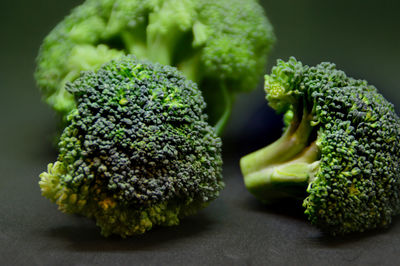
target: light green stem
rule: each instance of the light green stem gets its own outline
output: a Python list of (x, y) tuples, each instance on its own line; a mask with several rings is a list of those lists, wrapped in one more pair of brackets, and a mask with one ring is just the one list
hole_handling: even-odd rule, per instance
[(302, 118), (300, 124), (298, 121), (298, 115), (295, 108), (294, 118), (284, 134), (278, 140), (267, 146), (261, 149), (243, 157), (240, 161), (241, 170), (244, 176), (257, 171), (266, 167), (269, 165), (284, 162), (291, 159), (303, 150), (306, 146), (309, 140), (309, 137), (312, 130), (310, 123), (312, 117), (304, 107)]
[(196, 83), (200, 82), (202, 78), (202, 74), (199, 70), (200, 62), (201, 58), (200, 57), (201, 54), (197, 51), (194, 55), (178, 63), (178, 68), (184, 75), (187, 79), (191, 80)]
[(155, 63), (159, 63), (165, 65), (171, 65), (172, 61), (172, 57), (173, 51), (171, 48), (171, 46), (168, 41), (164, 39), (162, 35), (157, 35), (159, 36), (154, 36), (151, 41), (148, 41), (147, 46), (147, 56), (149, 60)]
[(127, 51), (131, 54), (135, 56), (139, 59), (147, 59), (147, 49), (145, 41), (141, 38), (137, 36), (134, 35), (134, 33), (125, 31), (121, 35), (123, 41)]
[(225, 127), (226, 127), (228, 120), (232, 112), (232, 110), (234, 99), (233, 94), (229, 92), (225, 83), (226, 82), (221, 82), (220, 88), (221, 88), (223, 95), (225, 107), (224, 112), (214, 127), (216, 131), (218, 136), (221, 136)]
[(313, 180), (319, 166), (319, 161), (320, 151), (315, 142), (314, 142), (293, 159), (282, 164), (276, 164), (270, 165), (260, 170), (251, 173), (244, 177), (244, 181), (247, 189), (259, 199), (265, 202), (270, 202), (277, 199), (284, 198), (292, 198), (301, 197), (305, 192), (310, 181)]

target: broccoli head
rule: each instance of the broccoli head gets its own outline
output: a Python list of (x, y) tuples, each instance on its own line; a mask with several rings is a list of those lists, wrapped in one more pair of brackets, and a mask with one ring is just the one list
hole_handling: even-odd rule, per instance
[(74, 9), (71, 14), (55, 27), (45, 39), (41, 47), (37, 61), (38, 65), (35, 75), (38, 84), (48, 104), (65, 116), (75, 107), (74, 97), (66, 88), (65, 84), (77, 78), (81, 70), (96, 70), (104, 63), (127, 54), (132, 54), (141, 59), (145, 59), (162, 64), (178, 67), (189, 80), (199, 83), (208, 104), (207, 109), (210, 119), (222, 129), (230, 113), (234, 92), (247, 91), (255, 88), (263, 72), (267, 55), (275, 39), (271, 25), (265, 15), (263, 9), (256, 0), (100, 0), (86, 0), (83, 4)]
[(265, 76), (265, 88), (270, 106), (280, 113), (284, 113), (285, 130), (281, 138), (264, 148), (242, 158), (240, 162), (245, 184), (249, 191), (262, 201), (271, 203), (283, 198), (304, 199), (303, 206), (310, 221), (324, 231), (334, 235), (365, 231), (369, 229), (384, 227), (391, 223), (392, 216), (400, 213), (400, 121), (392, 105), (378, 92), (376, 88), (365, 81), (347, 77), (343, 71), (337, 70), (334, 64), (322, 63), (314, 67), (306, 66), (292, 57), (287, 63), (280, 59), (270, 75)]
[(57, 161), (48, 165), (48, 170), (40, 175), (40, 185), (43, 195), (58, 205), (60, 210), (67, 213), (75, 213), (95, 219), (103, 235), (118, 234), (123, 237), (144, 232), (156, 225), (169, 226), (178, 224), (180, 218), (194, 213), (207, 205), (218, 196), (224, 185), (222, 179), (221, 139), (216, 135), (214, 128), (207, 123), (207, 117), (204, 113), (205, 103), (200, 91), (195, 83), (184, 78), (182, 74), (172, 67), (138, 61), (131, 57), (124, 57), (104, 65), (96, 72), (84, 72), (74, 82), (66, 84), (66, 90), (74, 96), (76, 108), (68, 117), (68, 125), (62, 133), (59, 143), (59, 155)]

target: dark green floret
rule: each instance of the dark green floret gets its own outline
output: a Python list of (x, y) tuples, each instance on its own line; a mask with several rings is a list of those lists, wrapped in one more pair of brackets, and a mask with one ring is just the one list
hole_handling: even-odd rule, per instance
[(336, 69), (335, 65), (330, 63), (322, 63), (314, 67), (306, 66), (292, 57), (287, 63), (280, 59), (270, 75), (265, 76), (265, 88), (269, 105), (279, 113), (284, 113), (285, 130), (281, 138), (264, 148), (242, 158), (240, 163), (246, 186), (250, 192), (263, 202), (274, 203), (283, 198), (294, 198), (304, 200), (303, 205), (310, 221), (324, 231), (333, 235), (360, 232), (371, 229), (385, 227), (390, 224), (393, 216), (400, 213), (400, 119), (395, 113), (393, 105), (380, 94), (375, 87), (362, 80), (357, 80), (346, 76), (344, 72)]
[(254, 89), (262, 76), (268, 52), (275, 40), (272, 27), (264, 13), (263, 9), (256, 0), (87, 0), (75, 9), (63, 21), (56, 26), (44, 40), (37, 60), (38, 64), (35, 76), (46, 102), (65, 117), (75, 106), (73, 95), (66, 89), (65, 83), (75, 80), (83, 70), (96, 70), (104, 63), (127, 54), (134, 54), (137, 58), (177, 67), (182, 71), (186, 77), (199, 84), (208, 105), (207, 110), (211, 123), (216, 124), (217, 130), (221, 131), (229, 117), (235, 92), (249, 91)]
[(204, 113), (205, 103), (200, 91), (194, 83), (184, 78), (182, 74), (172, 67), (138, 61), (131, 57), (125, 57), (117, 61), (113, 61), (103, 66), (96, 72), (85, 72), (73, 82), (66, 84), (66, 90), (74, 96), (76, 108), (68, 117), (68, 125), (61, 136), (59, 144), (59, 155), (56, 162), (49, 164), (47, 172), (41, 174), (39, 183), (44, 196), (57, 203), (61, 211), (68, 213), (76, 213), (95, 219), (103, 235), (118, 234), (123, 237), (143, 233), (157, 225), (166, 226), (177, 225), (182, 217), (195, 213), (216, 198), (223, 187), (222, 176), (221, 141), (207, 121), (207, 117)]

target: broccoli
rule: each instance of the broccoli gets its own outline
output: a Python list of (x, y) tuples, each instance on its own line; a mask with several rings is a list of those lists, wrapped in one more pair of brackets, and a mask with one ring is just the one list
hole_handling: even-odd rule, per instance
[(173, 67), (139, 61), (130, 56), (104, 64), (97, 72), (90, 71), (84, 72), (73, 82), (66, 84), (66, 90), (74, 96), (76, 108), (68, 117), (68, 126), (64, 129), (59, 142), (59, 155), (57, 161), (48, 165), (48, 170), (40, 175), (39, 183), (43, 195), (58, 205), (60, 210), (67, 213), (75, 213), (95, 219), (103, 235), (117, 234), (123, 237), (143, 233), (156, 225), (165, 226), (177, 225), (180, 218), (193, 214), (219, 196), (220, 191), (224, 186), (222, 179), (221, 140), (207, 121), (207, 117), (204, 113), (205, 103), (200, 91), (195, 83), (184, 78), (182, 74)]
[(127, 54), (134, 54), (137, 58), (177, 67), (182, 71), (186, 77), (199, 84), (207, 103), (207, 111), (211, 123), (215, 123), (218, 132), (222, 131), (230, 114), (236, 92), (249, 91), (255, 88), (263, 72), (267, 55), (275, 39), (272, 27), (264, 13), (263, 9), (256, 0), (100, 0), (86, 0), (83, 4), (74, 9), (71, 14), (55, 27), (45, 39), (41, 47), (37, 61), (38, 65), (35, 76), (46, 102), (65, 117), (75, 106), (74, 98), (64, 84), (77, 78), (81, 70), (96, 70), (104, 63)]
[(400, 121), (392, 105), (378, 92), (376, 88), (365, 81), (348, 77), (343, 71), (337, 70), (334, 64), (325, 62), (313, 67), (307, 66), (291, 57), (287, 63), (279, 59), (270, 75), (265, 76), (265, 88), (269, 105), (279, 113), (284, 113), (285, 132), (279, 139), (266, 147), (243, 157), (240, 162), (246, 188), (258, 199), (266, 203), (274, 203), (284, 198), (301, 199), (310, 222), (318, 227), (324, 232), (334, 235), (340, 235), (388, 226), (393, 216), (400, 213)]

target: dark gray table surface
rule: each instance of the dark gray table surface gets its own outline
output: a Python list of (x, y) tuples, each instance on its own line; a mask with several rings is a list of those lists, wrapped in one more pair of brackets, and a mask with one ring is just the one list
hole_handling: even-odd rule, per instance
[[(60, 213), (56, 206), (41, 196), (37, 176), (46, 169), (47, 163), (56, 160), (56, 153), (51, 143), (56, 121), (52, 111), (42, 103), (32, 76), (35, 66), (34, 59), (41, 41), (49, 31), (70, 9), (82, 1), (15, 0), (3, 3), (0, 18), (0, 158), (0, 265), (358, 265), (400, 265), (400, 219), (396, 218), (391, 228), (345, 237), (326, 237), (307, 222), (300, 207), (290, 203), (284, 203), (271, 207), (261, 205), (244, 189), (238, 163), (240, 156), (265, 145), (280, 134), (280, 120), (266, 105), (261, 87), (253, 93), (241, 96), (238, 101), (224, 139), (224, 175), (226, 186), (219, 199), (196, 215), (183, 220), (180, 226), (165, 228), (157, 228), (143, 235), (126, 239), (116, 237), (104, 238), (100, 236), (98, 228), (88, 219)], [(394, 1), (295, 1), (284, 0), (280, 1), (262, 1), (275, 28), (278, 40), (270, 59), (268, 70), (276, 59), (293, 55), (309, 64), (327, 60), (335, 62), (350, 75), (368, 80), (399, 108), (400, 102), (398, 75), (400, 65), (399, 4)]]

